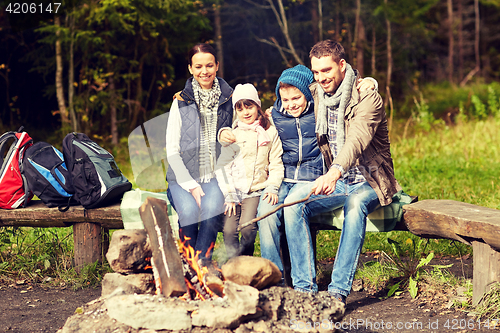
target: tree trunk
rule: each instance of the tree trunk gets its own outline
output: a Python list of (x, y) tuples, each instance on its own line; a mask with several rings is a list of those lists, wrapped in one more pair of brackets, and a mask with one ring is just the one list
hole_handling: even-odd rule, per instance
[(447, 0), (448, 22), (448, 26), (449, 32), (448, 36), (449, 40), (448, 57), (448, 79), (451, 84), (453, 84), (453, 76), (454, 68), (453, 64), (454, 56), (454, 51), (453, 20), (453, 4), (452, 0)]
[(356, 0), (355, 20), (354, 31), (354, 35), (352, 44), (352, 53), (353, 57), (355, 57), (352, 62), (352, 66), (355, 68), (358, 68), (358, 60), (357, 56), (358, 56), (359, 43), (358, 43), (360, 19), (361, 5), (361, 0)]
[(318, 0), (318, 23), (319, 37), (319, 41), (322, 41), (323, 39), (323, 13), (322, 4), (322, 0)]
[(475, 53), (476, 67), (476, 71), (480, 71), (480, 52), (479, 48), (480, 36), (480, 21), (479, 4), (479, 0), (474, 0), (475, 20), (475, 40), (474, 47)]
[(116, 147), (119, 143), (118, 132), (117, 119), (116, 96), (116, 90), (114, 76), (114, 72), (109, 78), (109, 83), (110, 105), (111, 128), (112, 144), (112, 145)]
[(70, 56), (69, 66), (68, 81), (68, 96), (69, 114), (71, 123), (72, 131), (77, 132), (79, 131), (78, 121), (76, 115), (74, 108), (74, 40), (75, 36), (74, 29), (74, 16), (69, 16), (70, 24), (70, 48), (69, 52)]
[(364, 76), (364, 48), (366, 41), (366, 34), (364, 25), (362, 20), (360, 17), (358, 25), (357, 50), (357, 55), (356, 57), (357, 61), (357, 65), (356, 67), (359, 72), (360, 77)]
[(335, 28), (334, 40), (338, 42), (341, 42), (340, 37), (341, 26), (340, 21), (340, 1), (336, 1), (335, 4), (336, 11)]
[(220, 10), (221, 6), (220, 1), (215, 4), (214, 16), (215, 32), (215, 43), (217, 47), (217, 56), (219, 63), (219, 67), (218, 74), (220, 77), (224, 77), (224, 63), (223, 50), (222, 31), (221, 18), (221, 14)]
[[(387, 73), (386, 86), (386, 90), (388, 93), (385, 100), (385, 105), (387, 106), (389, 99), (390, 90), (392, 73), (393, 60), (392, 57), (392, 49), (391, 40), (392, 36), (391, 27), (391, 23), (386, 13), (386, 19), (387, 39), (386, 43), (387, 49)], [(387, 6), (388, 0), (384, 0), (385, 5)]]
[(464, 70), (464, 48), (463, 25), (463, 0), (458, 0), (458, 14), (457, 12), (458, 20), (458, 67), (458, 74), (459, 80), (463, 80)]
[(131, 121), (129, 124), (129, 128), (130, 132), (136, 127), (138, 122), (139, 114), (142, 110), (141, 102), (143, 90), (142, 89), (142, 78), (144, 63), (145, 58), (147, 54), (144, 54), (139, 61), (138, 74), (139, 74), (137, 80), (136, 87), (136, 99), (130, 102), (134, 104), (132, 106), (132, 112)]
[(376, 77), (376, 32), (374, 28), (372, 31), (372, 45), (371, 64), (371, 75), (372, 77)]
[(65, 103), (63, 83), (63, 69), (62, 54), (60, 36), (60, 17), (56, 16), (54, 20), (54, 25), (58, 28), (56, 32), (56, 41), (55, 45), (56, 57), (56, 75), (55, 79), (56, 87), (56, 94), (60, 113), (61, 117), (61, 127), (64, 128), (68, 123), (68, 114)]
[[(319, 13), (318, 2), (320, 1), (317, 2), (313, 0), (311, 3), (311, 19), (312, 31), (313, 43), (315, 44), (320, 40), (319, 37), (319, 18), (318, 20)], [(318, 24), (315, 23), (318, 22)]]

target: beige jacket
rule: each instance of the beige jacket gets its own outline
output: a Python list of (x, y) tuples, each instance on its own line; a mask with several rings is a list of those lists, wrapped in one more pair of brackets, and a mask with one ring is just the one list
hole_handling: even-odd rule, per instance
[[(376, 192), (382, 206), (391, 204), (393, 195), (402, 188), (395, 178), (393, 161), (391, 156), (387, 120), (381, 96), (376, 92), (371, 90), (359, 92), (354, 84), (351, 99), (346, 108), (345, 115), (345, 126), (346, 140), (336, 159), (332, 161), (332, 156), (326, 135), (318, 137), (318, 144), (323, 155), (328, 168), (333, 164), (338, 164), (346, 171), (357, 166), (370, 185)], [(315, 81), (310, 87), (315, 103), (315, 114), (317, 115), (318, 96), (317, 89), (322, 89)]]
[(224, 195), (226, 202), (238, 202), (237, 197), (237, 190), (245, 194), (264, 189), (273, 193), (277, 193), (284, 176), (284, 167), (282, 161), (282, 145), (277, 130), (272, 124), (266, 131), (271, 141), (266, 145), (258, 147), (257, 142), (257, 132), (250, 130), (245, 130), (235, 127), (232, 131), (236, 138), (236, 142), (230, 145), (223, 147), (216, 166), (216, 175), (220, 188)]

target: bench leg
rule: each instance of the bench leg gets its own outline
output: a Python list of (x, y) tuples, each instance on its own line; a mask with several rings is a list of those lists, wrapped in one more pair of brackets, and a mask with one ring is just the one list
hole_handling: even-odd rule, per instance
[(85, 265), (91, 264), (97, 261), (102, 262), (102, 232), (100, 224), (81, 222), (83, 223), (75, 223), (73, 226), (74, 250), (74, 255), (75, 269), (79, 274)]
[(489, 285), (496, 282), (500, 282), (500, 253), (487, 244), (476, 241), (472, 241), (473, 249), (473, 297), (472, 301), (474, 306), (478, 304), (485, 292), (489, 291)]

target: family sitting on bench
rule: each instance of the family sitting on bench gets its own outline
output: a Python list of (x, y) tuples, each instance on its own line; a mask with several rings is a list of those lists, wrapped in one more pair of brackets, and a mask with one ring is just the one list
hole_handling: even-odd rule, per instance
[[(189, 71), (194, 76), (187, 81), (184, 90), (176, 95), (171, 108), (166, 137), (167, 158), (169, 166), (167, 174), (169, 201), (178, 214), (181, 238), (199, 252), (202, 262), (210, 259), (222, 217), (224, 217), (224, 239), (229, 255), (252, 255), (256, 229), (255, 224), (243, 228), (241, 242), (235, 228), (258, 215), (264, 215), (280, 204), (295, 201), (310, 196), (308, 200), (285, 208), (259, 221), (258, 226), (262, 256), (272, 261), (283, 271), (280, 255), (280, 226), (283, 222), (289, 248), (293, 289), (311, 293), (317, 292), (313, 247), (309, 228), (310, 220), (314, 215), (344, 207), (344, 220), (328, 293), (344, 304), (350, 292), (358, 260), (365, 236), (367, 216), (377, 208), (391, 203), (393, 195), (401, 189), (395, 178), (390, 150), (387, 121), (382, 99), (370, 79), (358, 84), (358, 73), (346, 62), (344, 48), (337, 42), (327, 40), (315, 44), (310, 52), (311, 70), (301, 65), (283, 71), (276, 86), (277, 99), (271, 112), (270, 123), (265, 119), (255, 87), (248, 85), (238, 85), (234, 92), (223, 79), (216, 77), (218, 66), (215, 50), (207, 44), (198, 44), (189, 53)], [(239, 120), (232, 125), (233, 106)]]

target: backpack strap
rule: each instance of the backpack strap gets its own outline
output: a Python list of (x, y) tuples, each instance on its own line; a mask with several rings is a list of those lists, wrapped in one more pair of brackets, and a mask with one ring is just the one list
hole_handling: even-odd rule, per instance
[(68, 200), (67, 204), (65, 207), (64, 205), (58, 206), (58, 210), (61, 212), (65, 212), (69, 209), (71, 200), (74, 197), (69, 197)]
[(4, 157), (7, 150), (10, 149), (11, 145), (7, 145), (7, 142), (12, 138), (16, 140), (15, 142), (17, 142), (17, 137), (14, 132), (7, 132), (0, 136), (0, 166), (2, 166), (4, 161)]

